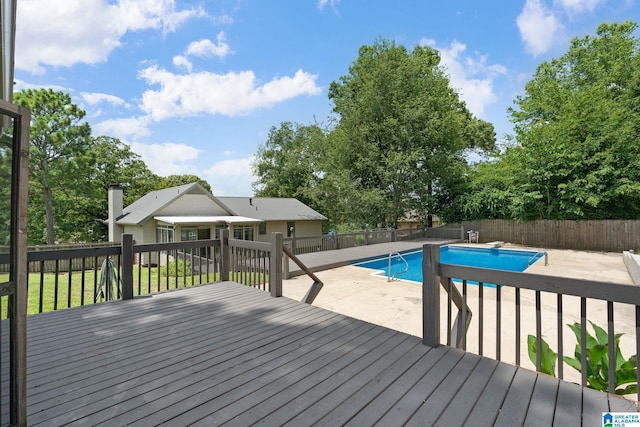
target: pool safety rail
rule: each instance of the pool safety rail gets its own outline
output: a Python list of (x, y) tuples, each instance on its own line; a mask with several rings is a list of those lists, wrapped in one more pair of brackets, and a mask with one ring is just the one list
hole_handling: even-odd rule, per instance
[(537, 252), (533, 255), (531, 256), (527, 262), (527, 268), (531, 266), (537, 259), (538, 254), (539, 255), (544, 255), (545, 261), (545, 266), (548, 266), (548, 252), (543, 250)]
[[(393, 281), (396, 277), (398, 275), (405, 273), (409, 270), (409, 265), (405, 258), (398, 252), (391, 252), (388, 256), (387, 282), (388, 281), (389, 282)], [(404, 270), (391, 274), (391, 268), (392, 260), (394, 257), (398, 258), (404, 262), (405, 266)]]

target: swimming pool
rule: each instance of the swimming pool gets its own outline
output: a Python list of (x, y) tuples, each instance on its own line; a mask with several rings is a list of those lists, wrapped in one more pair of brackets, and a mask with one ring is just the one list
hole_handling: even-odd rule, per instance
[[(443, 246), (440, 250), (440, 262), (442, 263), (520, 272), (524, 270), (544, 255), (540, 252), (507, 249), (487, 248), (476, 248), (453, 246)], [(402, 257), (406, 260), (409, 266), (408, 272), (400, 273), (407, 267), (399, 256), (391, 256), (391, 275), (397, 274), (394, 278), (422, 283), (422, 250), (414, 252), (403, 253)], [(379, 275), (388, 276), (389, 258), (385, 257), (374, 260), (353, 264), (356, 266), (380, 271)], [(467, 281), (471, 284), (478, 284), (473, 282)]]

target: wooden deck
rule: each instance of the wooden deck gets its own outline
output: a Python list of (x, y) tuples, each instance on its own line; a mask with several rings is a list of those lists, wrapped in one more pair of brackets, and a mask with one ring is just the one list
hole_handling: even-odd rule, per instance
[[(458, 425), (601, 425), (602, 411), (635, 411), (635, 403), (447, 347), (431, 348), (421, 344), (421, 339), (285, 298), (271, 298), (267, 293), (230, 282), (224, 282), (139, 298), (36, 315), (28, 317), (28, 415), (29, 426), (92, 425), (120, 426), (183, 425), (307, 425)], [(2, 426), (7, 424), (6, 402), (2, 402)]]

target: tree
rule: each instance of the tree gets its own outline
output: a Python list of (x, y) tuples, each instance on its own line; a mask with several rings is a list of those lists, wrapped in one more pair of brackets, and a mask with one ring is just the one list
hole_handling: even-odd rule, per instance
[[(516, 219), (623, 219), (640, 217), (640, 69), (639, 40), (632, 36), (638, 25), (629, 21), (622, 23), (606, 23), (599, 26), (596, 35), (575, 38), (564, 55), (538, 66), (533, 78), (525, 85), (525, 94), (515, 99), (516, 108), (509, 110), (515, 126), (517, 145), (507, 150), (500, 158), (472, 180), (478, 185), (466, 199), (465, 206), (474, 216), (505, 217)], [(494, 190), (503, 201), (490, 206), (480, 206), (479, 200), (490, 194)], [(492, 172), (502, 178), (500, 182), (487, 180)]]
[(267, 141), (259, 146), (252, 167), (254, 175), (258, 177), (252, 186), (257, 197), (293, 197), (312, 207), (318, 207), (311, 193), (320, 180), (318, 172), (322, 169), (319, 163), (321, 147), (326, 137), (322, 129), (317, 125), (302, 125), (289, 122), (282, 122), (279, 128), (271, 127)]
[[(82, 160), (89, 147), (91, 130), (88, 123), (82, 122), (85, 112), (72, 102), (70, 96), (62, 92), (55, 92), (50, 89), (28, 89), (16, 93), (13, 100), (16, 104), (27, 108), (31, 111), (30, 158), (29, 162), (30, 176), (30, 193), (34, 195), (32, 200), (41, 202), (44, 207), (45, 236), (42, 236), (47, 244), (55, 243), (54, 212), (54, 191), (66, 191), (67, 187), (80, 181), (86, 171)], [(32, 215), (37, 207), (31, 202), (30, 217), (37, 221), (43, 215)], [(31, 222), (30, 233), (37, 231), (37, 223)]]
[[(198, 182), (202, 187), (211, 192), (211, 188), (207, 181), (204, 180), (195, 175), (191, 174), (175, 175), (176, 174), (165, 177), (156, 177), (154, 186), (153, 190), (157, 190)], [(140, 196), (147, 194), (145, 193), (141, 194)]]
[(463, 173), (462, 160), (465, 149), (476, 147), (492, 149), (496, 137), (492, 125), (474, 118), (449, 84), (448, 77), (441, 66), (439, 53), (430, 47), (418, 46), (410, 52), (392, 42), (381, 40), (370, 46), (360, 47), (358, 59), (349, 67), (349, 74), (330, 84), (329, 97), (334, 103), (334, 111), (338, 116), (338, 124), (328, 141), (331, 145), (328, 153), (338, 171), (350, 219), (362, 226), (395, 226), (398, 220), (410, 212), (436, 213), (440, 208), (437, 201), (447, 199), (438, 197), (454, 179), (450, 175)]

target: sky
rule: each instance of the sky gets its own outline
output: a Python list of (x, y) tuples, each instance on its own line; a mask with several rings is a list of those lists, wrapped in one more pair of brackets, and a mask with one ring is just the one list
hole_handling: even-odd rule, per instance
[(270, 129), (288, 121), (305, 125), (333, 123), (332, 104), (327, 95), (330, 83), (347, 74), (349, 67), (357, 58), (359, 48), (385, 38), (409, 49), (425, 44), (438, 50), (450, 81), (475, 116), (494, 124), (498, 140), (513, 132), (507, 111), (540, 64), (566, 53), (572, 38), (593, 34), (602, 22), (640, 21), (640, 8), (635, 0), (454, 0), (443, 1), (393, 0), (19, 0), (17, 13), (14, 91), (30, 88), (49, 88), (67, 93), (86, 113), (85, 119), (91, 126), (93, 136), (113, 136), (130, 146), (156, 175), (193, 174), (207, 180), (216, 196), (252, 196), (251, 162), (260, 144), (266, 143)]

